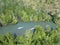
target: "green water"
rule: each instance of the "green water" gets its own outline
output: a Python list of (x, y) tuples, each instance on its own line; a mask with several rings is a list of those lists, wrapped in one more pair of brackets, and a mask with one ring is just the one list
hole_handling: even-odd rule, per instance
[[(2, 27), (0, 27), (0, 34), (5, 34), (9, 32), (13, 34), (19, 35), (23, 35), (24, 34), (26, 30), (30, 30), (32, 28), (37, 25), (40, 25), (44, 27), (45, 28), (48, 24), (51, 28), (55, 29), (56, 27), (57, 26), (53, 23), (51, 22), (45, 23), (47, 22), (24, 22), (26, 23), (22, 22), (18, 22), (20, 23), (13, 25), (9, 25)], [(17, 28), (22, 27), (24, 28), (19, 29)], [(32, 29), (31, 31), (33, 31)]]

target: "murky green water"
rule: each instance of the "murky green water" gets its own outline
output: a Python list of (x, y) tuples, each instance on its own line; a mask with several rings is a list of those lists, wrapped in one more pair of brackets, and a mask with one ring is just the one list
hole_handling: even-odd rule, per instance
[[(9, 32), (13, 34), (19, 35), (23, 35), (24, 34), (26, 30), (28, 30), (37, 25), (40, 25), (44, 27), (44, 28), (48, 25), (54, 29), (56, 28), (56, 25), (54, 23), (50, 22), (47, 23), (43, 22), (29, 22), (23, 23), (25, 22), (19, 22), (18, 24), (5, 26), (4, 27), (0, 27), (0, 34), (5, 34)], [(19, 29), (17, 28), (22, 27), (24, 28)], [(32, 31), (33, 31), (33, 30), (32, 29)]]

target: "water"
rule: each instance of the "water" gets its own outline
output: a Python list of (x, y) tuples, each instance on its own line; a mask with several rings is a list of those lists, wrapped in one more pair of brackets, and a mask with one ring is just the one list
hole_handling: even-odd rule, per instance
[[(13, 25), (9, 25), (2, 27), (0, 27), (0, 34), (5, 34), (9, 32), (13, 34), (20, 35), (24, 35), (24, 34), (26, 30), (30, 30), (32, 28), (37, 25), (41, 25), (44, 29), (48, 24), (51, 28), (55, 29), (56, 27), (56, 25), (52, 22), (46, 22), (48, 23), (44, 22), (24, 22), (26, 23), (22, 22), (18, 22), (20, 23)], [(31, 31), (33, 31), (32, 29)]]

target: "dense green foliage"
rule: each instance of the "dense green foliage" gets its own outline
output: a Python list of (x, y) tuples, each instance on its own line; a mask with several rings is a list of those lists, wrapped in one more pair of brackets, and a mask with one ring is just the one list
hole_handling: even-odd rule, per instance
[[(9, 33), (8, 33), (5, 35), (0, 35), (0, 45), (60, 45), (60, 28), (55, 29), (57, 30), (52, 30), (52, 29), (48, 27), (45, 29), (40, 26), (36, 26), (34, 30), (34, 32), (32, 32), (29, 30), (28, 29), (23, 37), (23, 35), (21, 36), (15, 36)], [(47, 28), (48, 28), (48, 29), (47, 30)]]
[[(59, 8), (60, 10), (59, 3), (60, 5), (59, 0), (8, 0), (10, 1), (6, 0), (0, 0), (0, 23), (3, 25), (11, 24), (15, 24), (19, 21), (17, 20), (22, 20), (24, 22), (33, 21), (37, 22), (35, 21), (45, 21), (49, 22), (52, 21), (53, 17), (50, 17), (52, 16), (47, 13), (51, 11), (54, 15), (56, 15), (57, 16), (60, 11), (59, 12)], [(55, 17), (53, 21), (56, 23), (60, 23), (60, 18), (59, 20), (54, 16)], [(56, 7), (54, 7), (55, 5)], [(58, 5), (59, 6), (57, 6), (57, 5)]]

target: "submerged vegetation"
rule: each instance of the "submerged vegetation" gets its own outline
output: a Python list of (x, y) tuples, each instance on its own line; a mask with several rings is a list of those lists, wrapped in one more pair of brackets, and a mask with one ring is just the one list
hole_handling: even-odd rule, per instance
[[(27, 30), (24, 36), (23, 35), (21, 36), (16, 36), (15, 34), (15, 36), (9, 33), (8, 33), (5, 35), (0, 35), (0, 45), (60, 45), (60, 28), (58, 28), (55, 30), (48, 28), (49, 29), (45, 29), (40, 26), (36, 26), (33, 32), (30, 31), (32, 30)], [(48, 31), (47, 32), (47, 30), (48, 30)]]
[[(60, 12), (59, 9), (60, 9), (59, 5), (59, 3), (60, 5), (59, 0), (8, 0), (10, 1), (6, 0), (0, 0), (0, 23), (3, 25), (11, 24), (15, 24), (19, 21), (18, 20), (24, 21), (22, 22), (35, 21), (35, 22), (40, 21), (48, 22), (52, 21), (57, 24), (59, 24), (60, 22), (60, 17), (55, 17), (58, 16), (59, 12)], [(52, 18), (52, 13), (54, 15)], [(49, 14), (47, 13), (52, 12)], [(56, 7), (55, 8), (55, 6), (56, 6)]]

